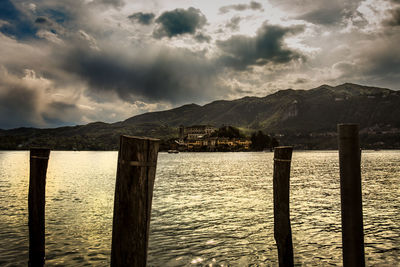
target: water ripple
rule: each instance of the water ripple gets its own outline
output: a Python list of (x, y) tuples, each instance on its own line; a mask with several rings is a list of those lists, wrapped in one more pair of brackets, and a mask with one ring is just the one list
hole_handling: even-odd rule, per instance
[[(277, 266), (277, 252), (273, 234), (272, 153), (188, 153), (172, 154), (159, 153), (153, 203), (149, 251), (149, 266)], [(46, 197), (46, 266), (102, 266), (109, 265), (110, 255), (113, 202), (117, 152), (69, 152), (53, 151), (49, 163)], [(291, 222), (296, 266), (341, 266), (341, 240), (339, 166), (336, 152), (294, 152), (291, 174)], [(400, 161), (400, 151), (363, 152), (362, 161), (364, 223), (366, 261), (368, 266), (394, 266), (400, 262), (400, 185), (399, 181)], [(28, 152), (0, 151), (0, 266), (13, 266), (26, 265), (28, 258), (27, 200), (29, 156)]]

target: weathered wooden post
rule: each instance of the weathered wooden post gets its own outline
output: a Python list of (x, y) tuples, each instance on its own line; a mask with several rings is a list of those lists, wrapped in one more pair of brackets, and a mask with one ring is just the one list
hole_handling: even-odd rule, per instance
[(340, 179), (341, 201), (342, 231), (343, 261), (343, 266), (365, 266), (364, 249), (363, 218), (362, 211), (361, 169), (360, 164), (361, 155), (359, 144), (359, 128), (358, 124), (338, 124), (339, 161), (340, 165)]
[(50, 153), (50, 149), (40, 148), (30, 148), (30, 175), (28, 199), (28, 205), (29, 217), (28, 221), (29, 231), (29, 266), (43, 266), (45, 259), (45, 195), (46, 175), (49, 157)]
[(290, 170), (293, 147), (275, 147), (274, 154), (273, 192), (274, 204), (274, 235), (278, 249), (279, 266), (294, 266), (293, 255), (293, 250), (291, 228), (290, 219), (289, 200)]
[(111, 266), (146, 266), (151, 209), (159, 143), (158, 139), (125, 136), (121, 136), (118, 158), (118, 164), (115, 191), (113, 223), (111, 260)]

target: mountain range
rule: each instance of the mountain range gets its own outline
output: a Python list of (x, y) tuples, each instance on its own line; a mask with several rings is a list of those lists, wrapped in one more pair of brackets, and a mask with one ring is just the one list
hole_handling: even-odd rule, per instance
[(281, 144), (293, 145), (298, 148), (313, 149), (333, 149), (337, 147), (335, 134), (338, 123), (359, 123), (362, 147), (371, 148), (400, 148), (400, 91), (347, 83), (335, 87), (324, 85), (308, 90), (282, 90), (264, 97), (246, 97), (234, 100), (219, 100), (202, 106), (194, 104), (190, 104), (164, 111), (150, 112), (132, 117), (124, 121), (113, 123), (96, 122), (77, 126), (48, 129), (20, 128), (0, 131), (0, 149), (26, 149), (32, 146), (45, 146), (55, 149), (61, 149), (110, 150), (117, 149), (119, 135), (123, 134), (156, 137), (165, 140), (170, 138), (177, 137), (180, 124), (185, 126), (209, 124), (218, 127), (225, 125), (236, 126), (247, 134), (256, 131), (261, 130), (280, 139)]

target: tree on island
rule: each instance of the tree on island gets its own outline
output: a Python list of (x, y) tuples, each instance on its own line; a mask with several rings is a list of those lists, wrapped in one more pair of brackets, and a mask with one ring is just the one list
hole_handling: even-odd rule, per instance
[(241, 133), (239, 129), (232, 126), (223, 126), (211, 134), (211, 137), (223, 137), (232, 139), (235, 138), (245, 138), (245, 135)]
[(272, 151), (274, 147), (280, 146), (279, 145), (279, 143), (277, 139), (273, 137), (272, 138), (267, 134), (265, 134), (261, 131), (256, 132), (252, 133), (251, 138), (252, 145), (251, 143), (251, 149), (257, 151), (262, 151), (266, 149), (270, 149)]

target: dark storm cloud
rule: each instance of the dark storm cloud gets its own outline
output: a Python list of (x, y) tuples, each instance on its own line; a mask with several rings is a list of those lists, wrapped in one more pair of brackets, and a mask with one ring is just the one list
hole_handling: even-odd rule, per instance
[(400, 7), (397, 7), (397, 8), (390, 10), (389, 15), (391, 17), (384, 21), (385, 24), (389, 26), (400, 26)]
[(153, 21), (155, 17), (155, 14), (151, 13), (146, 13), (138, 12), (133, 14), (127, 17), (134, 22), (137, 22), (144, 25), (150, 25)]
[(80, 111), (78, 107), (74, 104), (58, 101), (56, 101), (51, 103), (46, 106), (46, 110), (42, 113), (41, 112), (41, 116), (46, 124), (53, 125), (64, 125), (73, 124), (74, 122), (73, 120), (69, 120), (65, 118), (61, 118), (60, 114), (68, 114), (68, 117), (75, 119), (80, 117)]
[(242, 11), (250, 9), (253, 10), (262, 10), (262, 4), (258, 2), (252, 1), (251, 0), (250, 4), (243, 4), (229, 5), (220, 7), (219, 11), (222, 15), (223, 14), (227, 13), (232, 10), (238, 11)]
[(242, 18), (238, 16), (235, 16), (229, 20), (228, 23), (226, 23), (225, 27), (229, 28), (233, 31), (235, 31), (239, 30), (239, 25), (242, 19)]
[(362, 56), (358, 57), (352, 62), (339, 62), (333, 65), (333, 69), (338, 71), (342, 74), (334, 79), (344, 81), (352, 80), (356, 83), (370, 84), (369, 85), (389, 88), (397, 90), (399, 89), (400, 79), (400, 54), (393, 51), (398, 51), (398, 43), (400, 43), (400, 35), (393, 37), (389, 42), (387, 39), (383, 39), (366, 42), (364, 44), (357, 47), (358, 50)]
[[(0, 94), (0, 122), (1, 128), (6, 129), (18, 127), (22, 125), (27, 126), (34, 126), (36, 121), (36, 108), (37, 96), (36, 92), (27, 89), (21, 86), (12, 86), (7, 88), (7, 94)], [(5, 90), (5, 88), (0, 88), (1, 90)]]
[[(360, 67), (363, 70), (363, 74), (369, 76), (374, 79), (378, 79), (383, 80), (387, 83), (392, 83), (390, 86), (398, 90), (400, 81), (400, 54), (393, 51), (398, 51), (398, 43), (392, 42), (394, 43), (381, 43), (379, 47), (371, 47), (369, 53), (368, 57), (364, 58)], [(400, 38), (397, 38), (397, 41), (400, 41)]]
[(154, 31), (152, 35), (156, 38), (168, 37), (170, 38), (174, 36), (185, 34), (195, 34), (196, 30), (201, 28), (205, 25), (207, 21), (206, 17), (202, 14), (200, 10), (192, 7), (191, 7), (186, 10), (184, 9), (177, 9), (169, 11), (163, 13), (155, 20), (158, 25)]
[(164, 101), (172, 103), (183, 103), (187, 101), (211, 99), (221, 92), (215, 90), (218, 71), (212, 62), (205, 59), (203, 55), (194, 53), (185, 49), (162, 49), (157, 52), (152, 53), (149, 57), (142, 55), (131, 57), (122, 52), (116, 51), (103, 52), (84, 49), (75, 49), (65, 55), (64, 62), (64, 69), (78, 76), (88, 84), (89, 89), (94, 95), (104, 92), (116, 92), (121, 99), (128, 102), (139, 100), (149, 102)]
[(302, 58), (302, 56), (298, 53), (285, 47), (283, 43), (284, 37), (289, 34), (294, 34), (304, 30), (300, 27), (295, 27), (289, 28), (273, 25), (263, 25), (258, 31), (256, 37), (250, 37), (241, 35), (237, 35), (223, 41), (217, 41), (217, 45), (225, 54), (218, 59), (226, 66), (239, 70), (245, 70), (250, 66), (261, 65), (265, 65), (269, 63), (276, 64), (288, 63), (293, 60)]
[(52, 19), (48, 17), (42, 16), (36, 18), (35, 23), (38, 29), (46, 28), (55, 32), (64, 32), (65, 30), (63, 26)]
[(50, 22), (44, 17), (38, 17), (35, 21), (35, 23), (40, 24), (45, 24)]
[(0, 66), (0, 128), (7, 129), (19, 127), (23, 126), (28, 127), (32, 126), (36, 127), (67, 125), (73, 124), (80, 120), (82, 116), (81, 111), (78, 106), (73, 103), (69, 103), (61, 101), (56, 101), (51, 97), (49, 98), (45, 95), (53, 89), (48, 80), (42, 77), (38, 77), (33, 70), (25, 70), (25, 74), (16, 73), (12, 73), (4, 67)]

